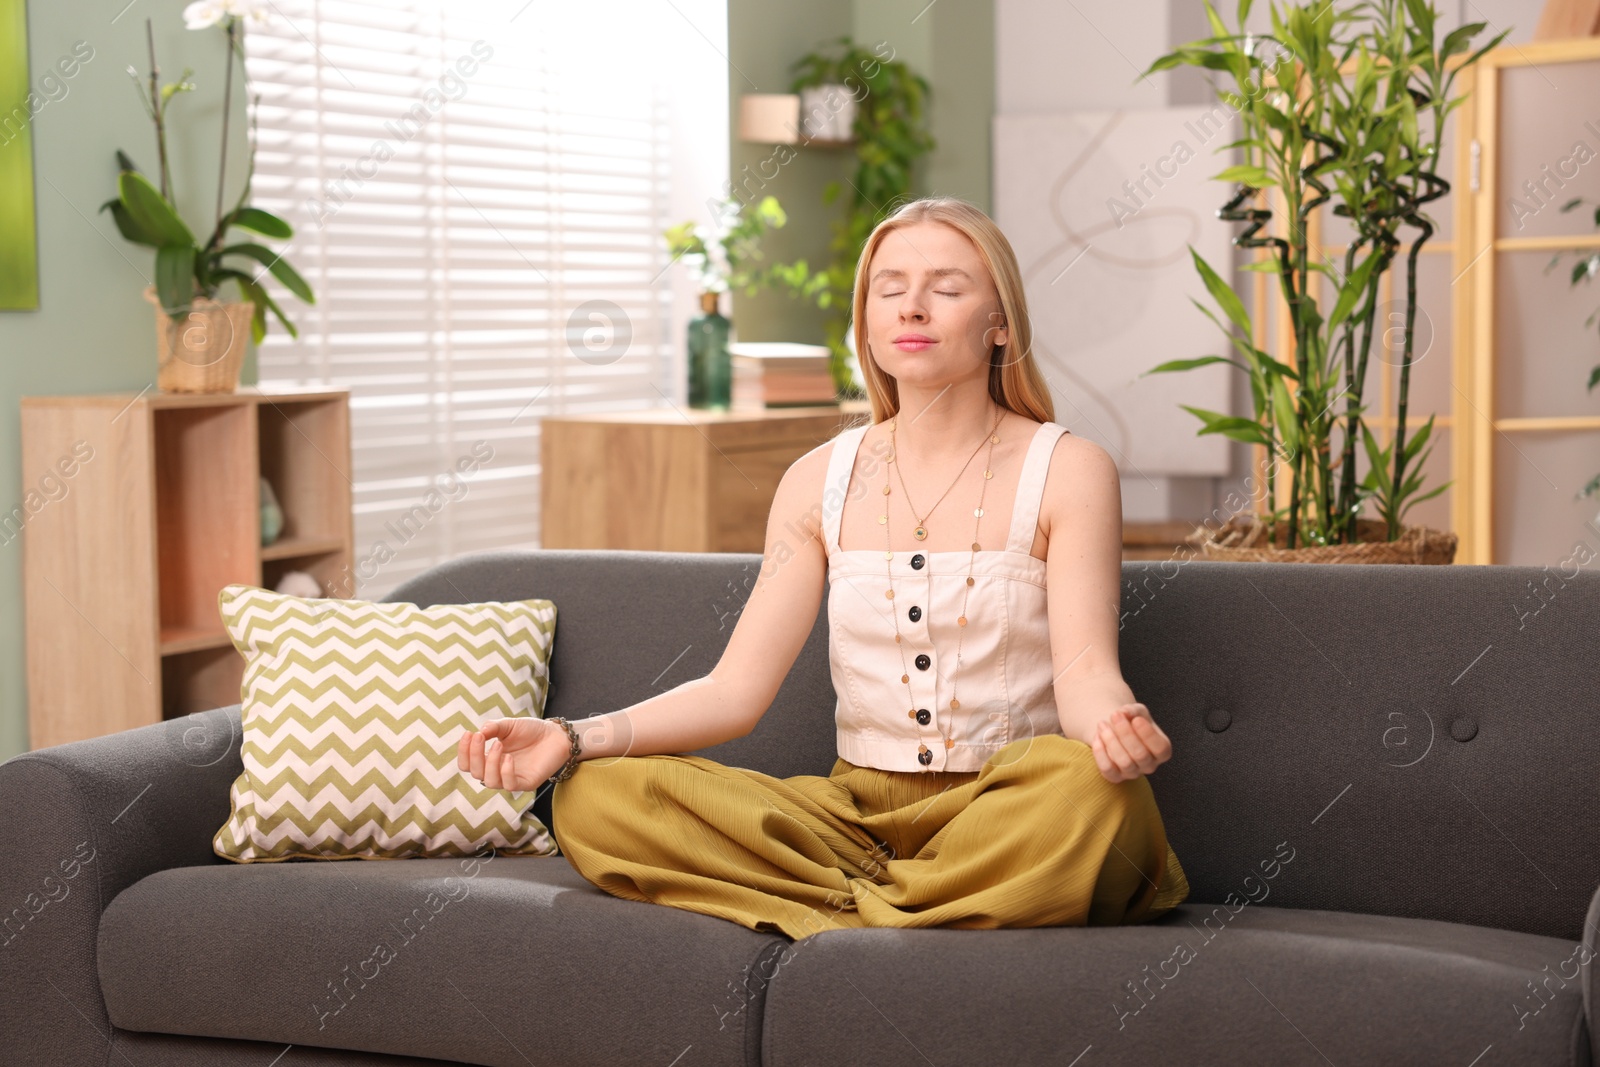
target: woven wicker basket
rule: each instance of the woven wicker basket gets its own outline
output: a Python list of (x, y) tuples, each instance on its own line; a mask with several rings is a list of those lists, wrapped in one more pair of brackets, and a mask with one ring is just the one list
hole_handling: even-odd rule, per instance
[[(1253, 516), (1235, 516), (1215, 531), (1201, 525), (1187, 539), (1189, 544), (1200, 547), (1204, 558), (1221, 561), (1357, 564), (1451, 564), (1459, 541), (1456, 534), (1418, 526), (1401, 526), (1401, 537), (1393, 541), (1385, 540), (1387, 525), (1379, 519), (1357, 519), (1357, 542), (1288, 549), (1266, 544), (1265, 526)], [(1276, 541), (1281, 545), (1286, 539), (1286, 523), (1278, 522)]]
[(144, 298), (155, 306), (158, 358), (157, 386), (161, 391), (192, 393), (230, 393), (236, 391), (247, 348), (254, 305), (249, 301), (221, 302), (205, 297), (196, 297), (187, 318), (176, 324), (162, 308), (154, 286), (146, 286)]

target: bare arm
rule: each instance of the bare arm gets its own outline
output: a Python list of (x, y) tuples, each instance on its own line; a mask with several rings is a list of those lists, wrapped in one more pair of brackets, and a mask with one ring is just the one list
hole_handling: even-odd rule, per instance
[[(580, 759), (692, 751), (748, 734), (767, 710), (815, 624), (826, 582), (826, 554), (820, 538), (821, 491), (832, 443), (811, 451), (791, 465), (782, 478), (769, 513), (762, 567), (720, 660), (710, 673), (625, 708), (573, 722), (581, 743)], [(486, 721), (481, 730), (465, 732), (459, 742), (458, 767), (491, 787), (518, 790), (535, 788), (560, 769), (570, 753), (570, 740), (557, 723), (520, 716)]]
[(826, 581), (826, 554), (820, 539), (819, 492), (832, 445), (813, 450), (793, 464), (782, 478), (770, 510), (761, 570), (719, 661), (709, 674), (628, 707), (577, 722), (583, 749), (581, 759), (690, 751), (749, 734), (767, 710), (814, 626)]
[(1148, 773), (1171, 756), (1171, 744), (1122, 676), (1118, 654), (1121, 593), (1122, 518), (1119, 477), (1114, 461), (1098, 444), (1064, 434), (1054, 449), (1041, 513), (1048, 517), (1047, 602), (1056, 701), (1063, 733), (1090, 746), (1104, 776), (1115, 782)]

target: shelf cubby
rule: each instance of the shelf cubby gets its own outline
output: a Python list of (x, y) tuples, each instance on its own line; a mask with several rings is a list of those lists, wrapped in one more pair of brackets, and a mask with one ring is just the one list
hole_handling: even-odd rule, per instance
[(250, 447), (254, 410), (250, 405), (232, 404), (207, 407), (156, 408), (152, 413), (157, 530), (156, 536), (159, 612), (162, 646), (169, 644), (169, 635), (221, 629), (216, 592), (229, 583), (256, 581), (259, 528), (255, 456)]
[[(245, 387), (228, 394), (125, 393), (21, 398), (24, 484), (50, 476), (53, 497), (28, 517), (22, 531), (31, 749), (107, 734), (237, 702), (244, 664), (221, 623), (216, 596), (230, 582), (273, 587), (289, 569), (313, 573), (328, 596), (349, 597), (353, 539), (349, 391), (334, 387)], [(284, 512), (284, 528), (271, 545), (260, 545), (260, 478), (268, 478)]]

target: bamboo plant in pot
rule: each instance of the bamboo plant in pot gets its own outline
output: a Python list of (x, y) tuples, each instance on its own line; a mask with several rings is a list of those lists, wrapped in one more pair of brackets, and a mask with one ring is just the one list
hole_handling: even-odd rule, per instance
[[(1218, 355), (1162, 363), (1147, 375), (1227, 361), (1249, 375), (1255, 415), (1242, 418), (1183, 405), (1205, 424), (1200, 430), (1268, 448), (1264, 514), (1232, 518), (1219, 530), (1199, 528), (1192, 539), (1208, 557), (1317, 562), (1451, 562), (1457, 536), (1402, 523), (1408, 508), (1441, 493), (1449, 483), (1422, 491), (1433, 415), (1412, 435), (1407, 424), (1408, 389), (1414, 354), (1418, 254), (1437, 226), (1426, 208), (1451, 188), (1435, 171), (1446, 120), (1465, 98), (1451, 95), (1455, 75), (1505, 36), (1470, 53), (1470, 43), (1486, 24), (1468, 23), (1438, 39), (1436, 10), (1428, 0), (1378, 0), (1359, 4), (1270, 2), (1271, 32), (1261, 36), (1244, 32), (1252, 0), (1239, 0), (1236, 27), (1228, 27), (1209, 0), (1203, 0), (1212, 33), (1156, 60), (1147, 73), (1187, 64), (1216, 72), (1232, 83), (1216, 95), (1240, 119), (1242, 161), (1215, 176), (1235, 188), (1218, 217), (1247, 224), (1233, 244), (1268, 252), (1248, 268), (1269, 271), (1278, 283), (1293, 332), (1292, 351), (1278, 358), (1253, 344), (1252, 318), (1239, 295), (1191, 248), (1195, 266), (1226, 322), (1202, 307), (1227, 335), (1237, 359)], [(1382, 279), (1400, 261), (1407, 300), (1395, 434), (1383, 447), (1363, 419), (1363, 398)], [(1308, 239), (1308, 217), (1324, 203), (1354, 231), (1342, 261), (1320, 255)], [(1357, 443), (1370, 461), (1365, 477), (1357, 477)], [(1332, 305), (1319, 304), (1319, 276), (1326, 278)], [(1276, 190), (1276, 212), (1259, 193)], [(1360, 514), (1370, 501), (1378, 518)]]
[[(232, 240), (229, 233), (235, 229), (268, 238), (287, 239), (294, 235), (291, 226), (278, 216), (249, 205), (254, 163), (253, 135), (243, 190), (231, 210), (223, 212), (229, 114), (235, 57), (243, 64), (244, 20), (264, 21), (266, 5), (254, 0), (202, 0), (184, 9), (187, 28), (200, 31), (219, 25), (225, 32), (228, 51), (216, 209), (211, 236), (202, 245), (176, 209), (167, 151), (167, 110), (175, 94), (194, 90), (187, 69), (177, 82), (161, 86), (151, 24), (146, 20), (151, 66), (147, 86), (129, 66), (144, 108), (154, 124), (159, 167), (157, 183), (145, 176), (126, 153), (119, 151), (118, 195), (100, 207), (110, 212), (123, 238), (156, 249), (155, 284), (146, 288), (144, 297), (157, 307), (158, 389), (176, 392), (234, 392), (250, 339), (259, 343), (266, 333), (266, 312), (270, 309), (293, 337), (298, 335), (294, 326), (250, 270), (266, 269), (297, 297), (309, 304), (316, 302), (311, 288), (280, 253), (252, 240)], [(217, 300), (218, 290), (231, 279), (246, 299), (234, 301)]]

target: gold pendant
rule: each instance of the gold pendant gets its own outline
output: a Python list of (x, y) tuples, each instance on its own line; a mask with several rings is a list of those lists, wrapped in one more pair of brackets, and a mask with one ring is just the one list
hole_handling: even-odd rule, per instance
[(947, 750), (953, 748), (955, 742), (950, 738), (946, 738), (944, 743)]
[(925, 540), (928, 534), (927, 530), (924, 526), (920, 525), (914, 529), (913, 534), (916, 539), (921, 540)]

